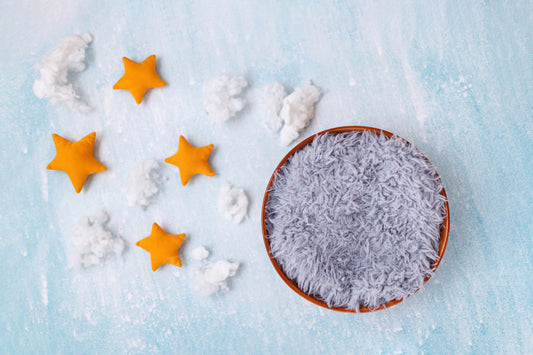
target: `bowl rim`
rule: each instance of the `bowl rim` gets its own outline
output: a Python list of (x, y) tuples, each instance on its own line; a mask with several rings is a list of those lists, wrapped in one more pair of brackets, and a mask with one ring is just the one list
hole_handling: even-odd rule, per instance
[[(272, 253), (267, 235), (266, 224), (266, 206), (269, 197), (269, 193), (276, 175), (283, 165), (299, 150), (311, 142), (320, 135), (332, 133), (336, 133), (358, 131), (368, 131), (379, 134), (384, 134), (389, 138), (395, 136), (401, 139), (411, 146), (417, 148), (405, 139), (385, 130), (373, 127), (365, 126), (341, 126), (324, 130), (310, 136), (303, 140), (291, 149), (281, 160), (272, 174), (266, 188), (262, 204), (261, 217), (263, 240), (270, 260), (275, 270), (285, 283), (295, 292), (307, 300), (317, 305), (334, 311), (350, 313), (364, 313), (390, 308), (419, 291), (420, 288), (405, 298), (394, 300), (376, 307), (371, 308), (364, 306), (359, 308), (358, 312), (356, 310), (342, 307), (329, 307), (325, 302), (305, 293), (298, 287), (296, 283), (287, 277), (278, 264)], [(450, 224), (450, 216), (448, 199), (443, 185), (441, 193), (445, 198), (445, 218), (441, 229), (440, 242), (438, 254), (438, 259), (433, 262), (431, 269), (432, 273), (424, 279), (424, 284), (430, 279), (437, 269), (442, 259), (447, 246)], [(431, 164), (428, 158), (419, 150), (425, 159)], [(435, 169), (435, 176), (442, 182), (439, 176)]]

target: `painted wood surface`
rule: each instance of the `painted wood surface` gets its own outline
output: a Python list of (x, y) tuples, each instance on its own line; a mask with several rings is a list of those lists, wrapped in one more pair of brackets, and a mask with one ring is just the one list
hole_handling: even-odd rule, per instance
[[(326, 353), (532, 353), (533, 290), (532, 285), (532, 129), (533, 111), (532, 4), (528, 1), (410, 1), (369, 2), (331, 1), (3, 1), (0, 5), (0, 115), (1, 129), (0, 212), (0, 352), (12, 353)], [(260, 230), (260, 204), (271, 171), (288, 150), (265, 130), (259, 103), (263, 86), (278, 80), (293, 88), (311, 78), (324, 92), (316, 118), (301, 138), (327, 128), (344, 125), (369, 125), (392, 131), (417, 145), (435, 164), (447, 189), (451, 211), (451, 231), (448, 248), (439, 269), (423, 291), (389, 310), (364, 315), (342, 314), (322, 309), (298, 297), (278, 277), (267, 258)], [(33, 66), (66, 35), (92, 33), (87, 70), (74, 76), (75, 83), (94, 110), (87, 115), (35, 98), (30, 87), (38, 74)], [(179, 133), (196, 145), (215, 144), (211, 161), (217, 177), (199, 177), (183, 188), (175, 167), (164, 166), (164, 191), (146, 211), (129, 208), (119, 189), (133, 167), (148, 159), (162, 160), (176, 151)], [(111, 215), (110, 228), (127, 240), (129, 246), (122, 258), (85, 270), (68, 269), (66, 249), (71, 226), (80, 218), (103, 210)], [(94, 176), (81, 194), (77, 196), (64, 175), (44, 169), (55, 153), (51, 133), (77, 139), (92, 131), (98, 132), (97, 156), (109, 170)], [(220, 73), (246, 74), (251, 83), (248, 108), (236, 120), (214, 126), (202, 108), (202, 82)], [(192, 260), (187, 255), (198, 244), (212, 250), (212, 260), (224, 258), (243, 263), (227, 294), (201, 299), (190, 289)], [(158, 55), (158, 70), (169, 87), (153, 90), (138, 107), (128, 93), (110, 89), (123, 72), (122, 55), (139, 61), (151, 54)], [(188, 233), (188, 241), (182, 249), (184, 268), (168, 266), (152, 273), (147, 254), (133, 243), (148, 235), (154, 220), (173, 233)], [(240, 225), (229, 224), (216, 209), (217, 194), (225, 181), (244, 188), (252, 199), (248, 219)]]

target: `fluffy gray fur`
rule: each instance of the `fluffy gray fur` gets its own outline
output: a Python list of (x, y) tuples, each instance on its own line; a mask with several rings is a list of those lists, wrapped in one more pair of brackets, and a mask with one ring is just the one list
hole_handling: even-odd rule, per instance
[(431, 274), (432, 263), (437, 259), (441, 228), (445, 215), (442, 185), (433, 167), (418, 150), (398, 137), (389, 138), (385, 135), (368, 132), (346, 132), (318, 136), (310, 143), (295, 153), (276, 174), (266, 207), (266, 223), (271, 250), (277, 262), (287, 276), (296, 283), (302, 291), (324, 301), (331, 307), (343, 307), (358, 310), (360, 306), (377, 307), (392, 300), (404, 298), (423, 286), (424, 279)]

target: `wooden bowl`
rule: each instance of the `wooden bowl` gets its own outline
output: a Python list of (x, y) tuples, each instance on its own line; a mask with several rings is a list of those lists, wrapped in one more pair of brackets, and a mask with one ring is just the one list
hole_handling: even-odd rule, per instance
[[(266, 205), (269, 197), (269, 193), (276, 175), (279, 170), (295, 152), (299, 150), (312, 141), (318, 136), (327, 133), (334, 133), (354, 131), (368, 131), (380, 134), (384, 134), (389, 137), (395, 136), (391, 133), (381, 129), (363, 126), (344, 126), (325, 130), (307, 138), (298, 144), (283, 158), (274, 171), (268, 183), (264, 196), (262, 207), (262, 227), (264, 243), (269, 257), (272, 264), (279, 275), (288, 286), (299, 295), (311, 302), (322, 307), (336, 311), (342, 312), (357, 313), (352, 309), (336, 307), (329, 307), (325, 302), (303, 292), (293, 280), (289, 279), (281, 269), (276, 260), (272, 254), (269, 241), (267, 236), (268, 234), (266, 227)], [(439, 258), (433, 262), (432, 271), (435, 272), (445, 252), (449, 234), (450, 216), (447, 196), (443, 187), (441, 194), (446, 198), (445, 203), (445, 217), (441, 231), (440, 244), (438, 252)], [(368, 312), (380, 310), (391, 307), (403, 301), (403, 299), (391, 301), (374, 308), (364, 307), (360, 307), (359, 312)], [(424, 280), (424, 284), (430, 279), (431, 275)], [(412, 144), (402, 138), (408, 145)], [(436, 174), (437, 178), (441, 178)]]

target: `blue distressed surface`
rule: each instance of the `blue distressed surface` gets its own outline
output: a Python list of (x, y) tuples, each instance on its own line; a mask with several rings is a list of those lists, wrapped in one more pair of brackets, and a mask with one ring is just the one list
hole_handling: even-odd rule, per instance
[[(362, 353), (532, 353), (532, 193), (533, 113), (532, 4), (527, 1), (418, 1), (358, 4), (346, 1), (269, 2), (161, 1), (112, 2), (4, 1), (0, 6), (0, 117), (1, 123), (0, 232), (0, 352), (57, 353), (161, 352), (166, 350), (185, 353)], [(452, 222), (449, 244), (442, 264), (425, 289), (396, 307), (369, 315), (342, 314), (315, 307), (292, 292), (275, 273), (265, 253), (260, 228), (260, 206), (264, 189), (273, 169), (288, 150), (259, 123), (263, 118), (257, 104), (263, 85), (279, 80), (293, 87), (310, 78), (325, 92), (314, 121), (303, 136), (331, 127), (349, 124), (377, 126), (396, 133), (420, 147), (438, 169), (449, 195)], [(32, 67), (66, 35), (89, 32), (96, 37), (89, 50), (89, 69), (75, 77), (78, 86), (95, 110), (89, 114), (74, 113), (36, 98), (30, 89), (37, 73)], [(127, 207), (119, 189), (132, 168), (146, 159), (162, 159), (176, 151), (178, 134), (184, 134), (196, 145), (213, 143), (216, 147), (211, 159), (217, 178), (197, 177), (184, 189), (175, 168), (166, 165), (164, 193), (145, 212)], [(122, 258), (85, 271), (68, 270), (65, 247), (71, 227), (80, 217), (106, 209), (111, 216), (110, 226), (131, 245)], [(65, 175), (44, 170), (55, 153), (51, 133), (57, 133), (76, 140), (92, 130), (98, 132), (97, 156), (110, 170), (94, 176), (81, 194), (76, 196)], [(221, 73), (246, 73), (253, 84), (248, 93), (249, 107), (237, 120), (213, 127), (202, 108), (200, 87), (205, 80)], [(188, 252), (196, 245), (206, 245), (212, 252), (212, 259), (227, 258), (244, 263), (229, 294), (207, 299), (198, 298), (189, 288), (191, 280)], [(170, 86), (151, 91), (139, 107), (126, 92), (110, 89), (123, 72), (121, 56), (139, 60), (156, 53), (160, 73)], [(146, 252), (132, 245), (147, 234), (155, 220), (172, 233), (189, 233), (183, 249), (184, 268), (165, 267), (152, 274)], [(230, 224), (217, 212), (215, 202), (224, 180), (246, 189), (251, 197), (250, 218), (241, 225)]]

